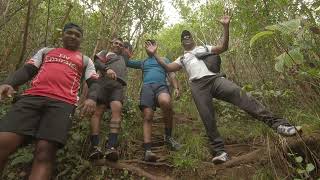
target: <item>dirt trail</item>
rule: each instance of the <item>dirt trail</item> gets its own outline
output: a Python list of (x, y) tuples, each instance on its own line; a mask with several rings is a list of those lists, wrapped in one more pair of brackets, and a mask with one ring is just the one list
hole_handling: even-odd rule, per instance
[[(152, 146), (152, 150), (161, 158), (155, 163), (149, 163), (142, 161), (143, 149), (139, 148), (135, 153), (137, 156), (130, 160), (121, 160), (117, 163), (105, 162), (103, 161), (97, 162), (97, 165), (107, 165), (116, 169), (126, 169), (134, 175), (146, 177), (148, 179), (251, 179), (258, 169), (270, 165), (270, 161), (272, 166), (280, 176), (282, 172), (281, 168), (284, 168), (282, 163), (286, 163), (287, 160), (283, 161), (286, 156), (284, 152), (277, 152), (282, 143), (269, 144), (262, 142), (258, 143), (254, 142), (247, 144), (227, 144), (226, 149), (232, 160), (220, 165), (215, 165), (210, 162), (210, 159), (203, 161), (195, 171), (185, 171), (181, 170), (177, 171), (173, 165), (168, 161), (168, 149), (165, 147), (163, 139), (163, 131), (164, 127), (161, 116), (156, 115), (154, 119), (153, 127)], [(295, 139), (288, 142), (282, 138), (281, 142), (285, 141), (287, 145), (292, 144), (293, 149), (295, 146), (304, 147), (296, 144), (302, 143), (303, 144), (309, 140), (312, 145), (315, 142), (320, 142), (320, 134), (315, 135), (313, 140), (308, 139), (302, 142)], [(184, 123), (192, 125), (194, 121), (182, 114), (176, 114), (174, 118), (177, 125)], [(315, 153), (316, 159), (319, 159), (320, 146), (319, 144), (312, 148)], [(142, 142), (137, 141), (136, 147), (142, 147)], [(198, 133), (199, 129), (194, 128), (192, 132)], [(277, 153), (283, 154), (278, 157)], [(319, 162), (318, 167), (320, 166)]]

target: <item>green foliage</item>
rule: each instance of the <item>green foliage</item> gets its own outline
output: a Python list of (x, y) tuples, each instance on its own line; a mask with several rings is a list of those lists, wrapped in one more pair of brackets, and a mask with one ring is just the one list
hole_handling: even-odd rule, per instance
[(310, 175), (315, 169), (315, 168), (314, 164), (310, 163), (305, 163), (303, 157), (300, 156), (294, 153), (288, 153), (289, 156), (293, 158), (294, 158), (295, 166), (295, 172), (297, 176), (295, 179), (300, 179), (298, 178), (306, 179), (311, 178), (311, 175)]
[[(251, 38), (250, 42), (250, 46), (259, 39), (265, 36), (269, 35), (275, 35), (274, 38), (278, 45), (282, 43), (279, 42), (282, 41), (280, 37), (287, 39), (289, 38), (289, 41), (293, 41), (289, 48), (285, 47), (280, 47), (285, 50), (282, 54), (275, 58), (276, 59), (275, 70), (279, 72), (284, 72), (285, 68), (288, 69), (292, 69), (296, 65), (306, 63), (305, 59), (303, 58), (308, 56), (308, 54), (313, 54), (317, 52), (313, 47), (315, 43), (312, 39), (312, 37), (308, 37), (306, 40), (307, 34), (306, 30), (310, 27), (306, 22), (302, 23), (301, 19), (295, 19), (269, 26), (264, 27), (269, 31), (264, 31), (257, 34)], [(318, 71), (319, 67), (314, 68), (306, 67), (299, 71), (306, 72), (310, 71), (310, 69), (315, 69), (312, 71)], [(308, 45), (305, 43), (311, 43)], [(318, 76), (313, 76), (316, 77)]]
[(194, 134), (192, 130), (193, 129), (188, 126), (183, 126), (176, 130), (176, 134), (180, 134), (179, 140), (184, 143), (182, 149), (176, 152), (173, 152), (170, 157), (175, 167), (177, 167), (183, 169), (191, 169), (195, 170), (198, 166), (198, 165), (208, 154), (205, 147), (205, 140), (201, 135), (201, 133), (197, 135)]
[(262, 38), (263, 37), (269, 36), (274, 34), (274, 32), (272, 31), (263, 31), (256, 34), (256, 35), (251, 38), (250, 43), (250, 47), (253, 46), (253, 45), (257, 40)]
[(302, 52), (301, 54), (300, 49), (296, 48), (296, 49), (291, 50), (288, 52), (286, 52), (275, 58), (277, 61), (275, 65), (275, 69), (279, 72), (283, 72), (285, 67), (290, 68), (294, 66), (294, 65), (301, 64), (304, 62), (304, 58)]
[(28, 149), (24, 148), (26, 149), (21, 149), (11, 157), (12, 161), (11, 160), (10, 166), (15, 166), (21, 164), (28, 163), (33, 159), (33, 155), (31, 151), (30, 152), (30, 148)]
[[(81, 51), (88, 55), (92, 55), (98, 40), (100, 40), (98, 50), (108, 47), (108, 42), (113, 36), (118, 35), (131, 42), (135, 49), (135, 56), (141, 58), (145, 57), (145, 51), (142, 43), (147, 36), (158, 40), (160, 54), (174, 60), (182, 54), (180, 35), (182, 30), (187, 29), (192, 31), (198, 44), (207, 44), (214, 45), (219, 43), (223, 28), (216, 20), (223, 15), (225, 10), (231, 10), (233, 15), (230, 27), (230, 43), (229, 50), (222, 55), (223, 65), (223, 71), (228, 74), (228, 78), (241, 85), (243, 90), (254, 96), (265, 104), (276, 113), (288, 118), (292, 123), (302, 125), (306, 134), (310, 133), (320, 128), (319, 107), (319, 88), (320, 68), (319, 35), (309, 30), (319, 27), (319, 3), (315, 1), (304, 1), (282, 0), (269, 1), (249, 0), (232, 0), (228, 1), (216, 0), (209, 0), (205, 2), (189, 0), (174, 0), (175, 7), (179, 10), (183, 20), (178, 24), (163, 29), (164, 22), (162, 1), (144, 0), (127, 0), (123, 1), (107, 0), (75, 1), (51, 1), (49, 22), (46, 28), (48, 1), (33, 0), (34, 4), (28, 37), (28, 45), (25, 57), (31, 56), (36, 50), (45, 45), (45, 39), (47, 46), (57, 46), (60, 42), (56, 38), (61, 33), (62, 23), (71, 2), (72, 8), (67, 20), (80, 24), (84, 30), (84, 38)], [(103, 179), (108, 178), (129, 179), (131, 174), (124, 170), (115, 175), (109, 167), (94, 167), (87, 159), (89, 126), (88, 119), (76, 119), (70, 135), (70, 140), (65, 148), (59, 151), (56, 172), (57, 179)], [(207, 141), (203, 137), (205, 132), (192, 99), (186, 74), (183, 72), (178, 74), (183, 93), (180, 100), (174, 102), (175, 112), (181, 112), (198, 120), (191, 125), (178, 125), (176, 134), (185, 145), (181, 151), (172, 153), (169, 158), (178, 170), (195, 170), (200, 162), (207, 159), (209, 153), (205, 147)], [(6, 16), (2, 16), (5, 6), (0, 6), (0, 54), (1, 76), (14, 67), (20, 54), (24, 22), (26, 12), (25, 1), (8, 1), (10, 5)], [(273, 131), (263, 123), (255, 121), (245, 113), (230, 104), (219, 101), (213, 101), (219, 115), (218, 122), (219, 130), (228, 143), (247, 142)], [(130, 97), (124, 107), (122, 130), (120, 141), (121, 157), (125, 159), (136, 157), (136, 145), (134, 141), (142, 138), (142, 131), (140, 111), (137, 107), (140, 73), (130, 73), (130, 80), (127, 91)], [(30, 147), (19, 151), (11, 157), (4, 179), (17, 179), (19, 173), (25, 166), (29, 166), (32, 155)], [(303, 166), (295, 171), (297, 178), (302, 174), (315, 171), (313, 165), (298, 158), (298, 162), (294, 162)], [(274, 179), (272, 172), (268, 167), (257, 167), (255, 179)], [(110, 114), (106, 113), (101, 127), (107, 127)], [(10, 103), (0, 108), (0, 114), (4, 115)], [(104, 128), (101, 133), (102, 137), (106, 137), (109, 128)], [(25, 7), (15, 13), (19, 7)], [(48, 28), (48, 36), (45, 35)]]
[(274, 179), (274, 174), (273, 174), (271, 169), (269, 168), (265, 168), (267, 167), (259, 169), (258, 169), (253, 176), (253, 178), (251, 179), (256, 180), (270, 180)]
[(294, 19), (292, 20), (286, 21), (275, 25), (269, 26), (267, 26), (264, 28), (270, 31), (279, 31), (284, 34), (289, 35), (297, 31), (301, 26), (300, 27), (301, 21), (300, 19)]

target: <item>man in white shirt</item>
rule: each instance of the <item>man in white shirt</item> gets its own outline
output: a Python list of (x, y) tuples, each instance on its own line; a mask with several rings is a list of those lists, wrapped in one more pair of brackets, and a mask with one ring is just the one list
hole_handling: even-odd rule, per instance
[(164, 67), (169, 72), (173, 72), (185, 68), (186, 71), (189, 77), (190, 85), (193, 98), (205, 127), (210, 143), (210, 149), (213, 156), (212, 162), (217, 164), (226, 162), (228, 159), (228, 155), (225, 151), (224, 147), (224, 143), (218, 131), (216, 124), (215, 111), (212, 102), (212, 98), (214, 98), (234, 104), (251, 115), (267, 124), (274, 129), (280, 134), (287, 136), (291, 136), (296, 134), (298, 130), (297, 128), (293, 126), (285, 119), (277, 117), (267, 110), (263, 105), (250, 95), (242, 91), (241, 87), (240, 87), (231, 81), (225, 78), (219, 73), (214, 73), (209, 70), (204, 62), (196, 57), (197, 54), (206, 52), (208, 50), (217, 55), (218, 55), (224, 52), (228, 49), (229, 33), (229, 28), (230, 16), (224, 16), (220, 21), (223, 27), (224, 31), (222, 42), (216, 46), (196, 46), (196, 44), (192, 37), (192, 35), (189, 31), (184, 30), (181, 35), (181, 42), (184, 49), (184, 55), (173, 62), (169, 64), (167, 64), (156, 54), (157, 46), (147, 44), (147, 49), (155, 56), (158, 63)]

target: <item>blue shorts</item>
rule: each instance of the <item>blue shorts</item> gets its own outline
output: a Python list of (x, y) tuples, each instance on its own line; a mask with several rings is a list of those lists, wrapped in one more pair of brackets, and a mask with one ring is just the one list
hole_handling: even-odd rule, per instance
[(170, 94), (169, 91), (168, 86), (166, 85), (161, 84), (157, 83), (153, 83), (149, 84), (144, 84), (142, 87), (140, 94), (140, 104), (139, 106), (142, 111), (145, 107), (151, 108), (156, 111), (156, 107), (159, 107), (158, 98), (158, 97), (161, 93), (165, 93)]

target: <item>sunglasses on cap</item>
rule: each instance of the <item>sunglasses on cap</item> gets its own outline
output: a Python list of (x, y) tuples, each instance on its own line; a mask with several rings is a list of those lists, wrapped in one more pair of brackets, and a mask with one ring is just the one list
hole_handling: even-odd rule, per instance
[(192, 39), (192, 36), (188, 35), (184, 35), (186, 36), (183, 36), (182, 40), (185, 40)]

